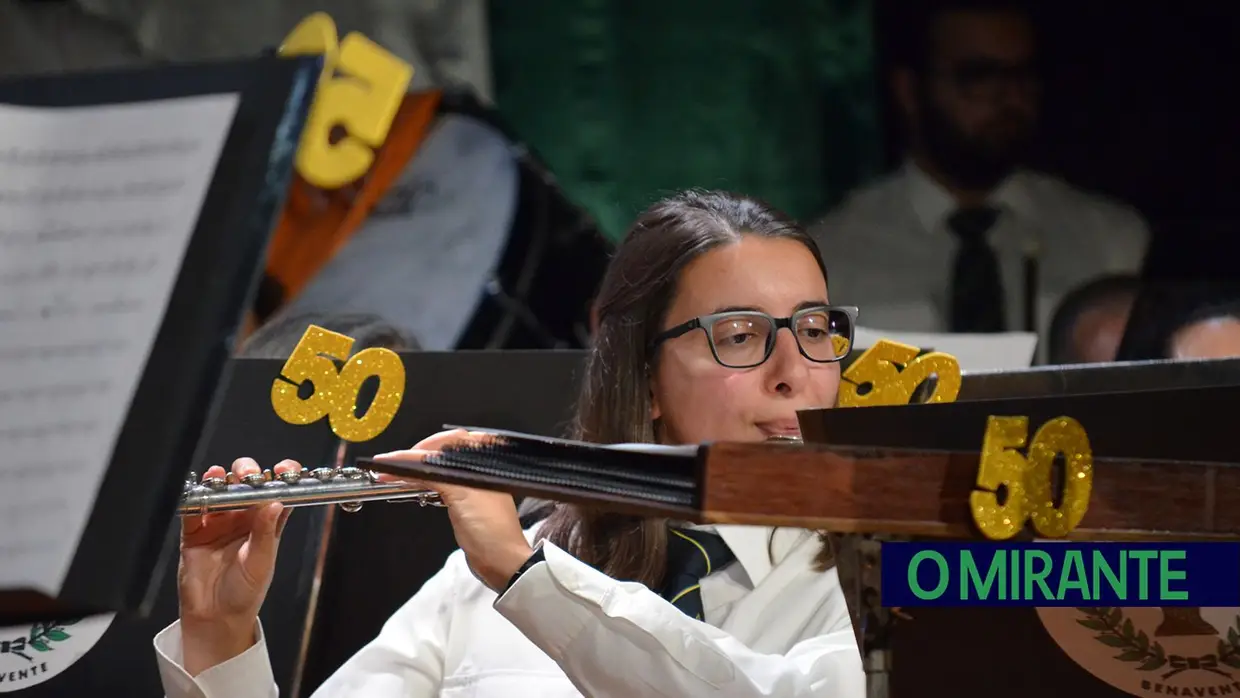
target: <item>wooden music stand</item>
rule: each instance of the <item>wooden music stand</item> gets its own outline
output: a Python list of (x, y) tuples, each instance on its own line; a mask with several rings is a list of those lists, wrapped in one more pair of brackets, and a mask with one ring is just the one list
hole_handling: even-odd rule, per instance
[[(1038, 369), (985, 376), (965, 376), (959, 403), (803, 414), (803, 428), (809, 440), (903, 448), (936, 447), (947, 450), (903, 469), (881, 460), (846, 493), (864, 492), (877, 501), (843, 512), (855, 517), (855, 530), (886, 530), (916, 536), (978, 537), (968, 517), (967, 497), (976, 476), (980, 436), (989, 415), (1028, 415), (1031, 424), (1058, 414), (1077, 416), (1087, 428), (1097, 464), (1091, 506), (1076, 537), (1117, 540), (1237, 539), (1240, 535), (1240, 519), (1235, 513), (1240, 448), (1228, 440), (1230, 419), (1240, 398), (1235, 360), (1201, 362), (1144, 362), (1127, 365)], [(921, 695), (928, 680), (951, 686), (953, 695), (982, 697), (999, 692), (1019, 698), (1067, 692), (1108, 698), (1165, 694), (1174, 686), (1212, 692), (1235, 689), (1229, 677), (1197, 670), (1163, 679), (1170, 671), (1141, 671), (1142, 662), (1120, 661), (1138, 654), (1109, 646), (1123, 636), (1072, 636), (1089, 617), (1077, 609), (965, 608), (872, 609), (860, 595), (865, 585), (856, 578), (846, 585), (856, 628), (863, 615), (879, 626), (879, 650), (866, 658), (889, 677), (889, 698)], [(1213, 628), (1219, 635), (1181, 641), (1160, 636), (1167, 624), (1142, 625), (1149, 618), (1138, 618), (1133, 632), (1189, 654), (1196, 645), (1210, 653), (1215, 642), (1229, 642), (1226, 628)], [(880, 542), (854, 539), (846, 544), (840, 579), (863, 568), (867, 557), (876, 567)], [(892, 507), (905, 516), (897, 523), (866, 518)], [(867, 586), (877, 590), (879, 569), (873, 569)], [(1196, 608), (1183, 610), (1207, 628)], [(1224, 675), (1240, 675), (1231, 666), (1219, 665)], [(1113, 615), (1125, 609), (1096, 609)]]

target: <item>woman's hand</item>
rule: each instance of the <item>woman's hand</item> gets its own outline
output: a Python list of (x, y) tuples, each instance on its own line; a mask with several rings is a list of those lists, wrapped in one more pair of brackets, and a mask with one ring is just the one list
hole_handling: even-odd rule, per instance
[[(508, 494), (434, 482), (420, 482), (416, 484), (437, 491), (447, 508), (457, 543), (461, 548), (473, 573), (489, 588), (497, 592), (502, 591), (512, 577), (533, 553), (521, 527), (514, 499)], [(374, 458), (392, 461), (419, 461), (448, 447), (494, 438), (487, 434), (453, 430), (438, 433), (420, 442), (411, 449), (378, 455)], [(385, 475), (386, 480), (409, 480)]]
[[(240, 511), (182, 517), (181, 553), (178, 575), (181, 627), (185, 670), (194, 676), (243, 652), (254, 643), (258, 612), (273, 577), (278, 541), (288, 514), (278, 502)], [(242, 458), (232, 463), (232, 473), (238, 477), (262, 471), (254, 459)], [(275, 466), (276, 473), (300, 468), (299, 464), (286, 460)], [(204, 479), (227, 476), (222, 467), (212, 466), (204, 475)]]

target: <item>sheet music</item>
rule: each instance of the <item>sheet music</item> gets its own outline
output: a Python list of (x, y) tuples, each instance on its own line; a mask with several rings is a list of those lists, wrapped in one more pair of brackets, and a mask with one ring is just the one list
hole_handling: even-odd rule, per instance
[(237, 95), (224, 94), (110, 106), (46, 109), (0, 105), (0, 561), (0, 588), (30, 587), (55, 595), (61, 588), (152, 347), (239, 100)]
[(878, 330), (856, 327), (854, 339), (858, 348), (869, 348), (879, 340), (884, 339), (922, 348), (929, 348), (952, 355), (958, 360), (961, 370), (972, 372), (1029, 368), (1032, 363), (1037, 343), (1037, 334), (1020, 332), (989, 334), (922, 333)]

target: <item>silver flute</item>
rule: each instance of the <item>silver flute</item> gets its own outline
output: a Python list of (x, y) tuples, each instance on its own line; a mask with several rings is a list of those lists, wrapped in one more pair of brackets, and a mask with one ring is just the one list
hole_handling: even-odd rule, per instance
[(239, 510), (266, 503), (279, 502), (288, 507), (316, 506), (338, 504), (345, 512), (357, 512), (366, 501), (399, 501), (415, 503), (425, 506), (444, 506), (437, 492), (403, 482), (384, 482), (372, 471), (350, 466), (338, 466), (296, 470), (278, 473), (268, 470), (239, 477), (231, 473), (224, 477), (206, 478), (201, 483), (193, 472), (186, 481), (178, 510), (180, 517)]
[[(381, 481), (375, 472), (353, 466), (337, 466), (295, 470), (278, 473), (268, 470), (239, 477), (231, 473), (224, 477), (207, 478), (200, 482), (196, 474), (190, 473), (185, 483), (178, 511), (180, 517), (246, 509), (253, 506), (277, 501), (288, 507), (300, 507), (338, 504), (345, 512), (356, 512), (368, 501), (410, 502), (426, 506), (445, 506), (437, 492), (408, 483)], [(772, 436), (767, 441), (801, 443), (801, 438), (794, 436)]]

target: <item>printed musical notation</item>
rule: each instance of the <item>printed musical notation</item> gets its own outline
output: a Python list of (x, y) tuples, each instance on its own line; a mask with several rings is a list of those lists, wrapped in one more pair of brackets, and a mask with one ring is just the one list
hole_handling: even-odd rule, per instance
[[(237, 95), (215, 95), (131, 104), (58, 109), (0, 106), (0, 453), (0, 551), (6, 558), (0, 569), (0, 587), (29, 587), (55, 595), (63, 582), (158, 331), (238, 103)], [(30, 504), (38, 503), (38, 515), (29, 515)]]

